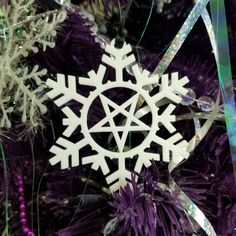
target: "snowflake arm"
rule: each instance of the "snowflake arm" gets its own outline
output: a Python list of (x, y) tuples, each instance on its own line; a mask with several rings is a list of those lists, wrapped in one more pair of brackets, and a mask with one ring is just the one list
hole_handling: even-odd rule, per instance
[(18, 78), (17, 81), (12, 80), (12, 81), (9, 86), (11, 90), (16, 82), (17, 83), (18, 80), (22, 81), (27, 82), (27, 81), (32, 79), (33, 80), (38, 84), (36, 85), (41, 85), (42, 83), (41, 79), (40, 77), (47, 74), (47, 69), (45, 69), (39, 70), (39, 66), (37, 65), (36, 65), (30, 70), (27, 66), (19, 68), (16, 70), (16, 74)]
[(9, 102), (11, 98), (10, 97), (6, 97), (5, 99), (1, 101), (0, 99), (0, 106), (3, 114), (1, 118), (0, 127), (5, 127), (9, 128), (11, 127), (11, 123), (9, 119), (8, 114), (11, 114), (9, 113), (13, 112), (13, 107), (11, 107), (5, 108), (5, 104), (3, 103), (7, 103)]
[(85, 102), (85, 98), (81, 95), (77, 93), (76, 86), (76, 78), (73, 76), (68, 76), (68, 87), (66, 87), (66, 83), (65, 76), (61, 74), (58, 74), (57, 77), (57, 81), (51, 80), (53, 79), (48, 79), (46, 83), (52, 90), (46, 94), (52, 99), (53, 99), (59, 96), (59, 95), (63, 95), (55, 100), (55, 104), (60, 107), (61, 106), (72, 100), (75, 100), (80, 103), (84, 103)]
[(178, 95), (186, 95), (188, 91), (185, 87), (184, 89), (184, 85), (188, 83), (189, 80), (188, 79), (186, 76), (180, 79), (178, 79), (178, 73), (172, 73), (171, 76), (171, 80), (169, 84), (169, 79), (167, 74), (166, 74), (161, 77), (161, 81), (160, 92), (153, 96), (153, 99), (157, 102), (164, 98), (167, 98), (172, 101), (178, 104), (181, 100), (181, 97)]
[(98, 154), (96, 154), (94, 155), (88, 156), (83, 158), (82, 160), (82, 164), (84, 165), (87, 164), (91, 164), (92, 162), (92, 169), (96, 170), (100, 167), (104, 175), (108, 174), (110, 171), (110, 170), (105, 160), (105, 157)]
[[(170, 151), (172, 154), (172, 158), (175, 159), (184, 159), (188, 158), (189, 154), (186, 150), (188, 144), (185, 140), (181, 141), (183, 138), (180, 133), (176, 133), (168, 139), (166, 140), (158, 136), (155, 136), (154, 140), (152, 140), (161, 146), (162, 146), (163, 161), (168, 162), (170, 161)], [(175, 160), (173, 161), (178, 161), (176, 160)], [(179, 142), (180, 141), (182, 142)]]
[[(124, 43), (122, 47), (123, 48), (116, 48), (115, 45), (115, 40), (113, 39), (111, 43), (111, 45), (107, 45), (107, 47), (105, 49), (106, 52), (110, 54), (114, 57), (116, 58), (114, 59), (123, 59), (123, 57), (130, 53), (131, 51), (132, 53), (132, 49), (129, 43), (128, 46), (124, 41)], [(132, 63), (131, 61), (130, 65)], [(135, 61), (135, 58), (134, 59)]]
[(106, 71), (106, 67), (102, 65), (100, 65), (98, 69), (98, 71), (96, 74), (94, 70), (93, 70), (88, 73), (89, 78), (79, 77), (79, 83), (82, 85), (91, 86), (93, 87), (97, 85), (101, 85)]
[(160, 161), (160, 155), (156, 153), (152, 153), (142, 152), (144, 153), (140, 153), (140, 155), (138, 159), (137, 160), (135, 167), (135, 172), (140, 173), (141, 173), (142, 168), (144, 165), (147, 169), (152, 164), (151, 162), (152, 160), (156, 161)]
[[(160, 106), (166, 104), (166, 98), (178, 104), (181, 100), (182, 99), (180, 95), (186, 95), (188, 90), (184, 88), (184, 85), (188, 83), (189, 80), (186, 76), (182, 78), (179, 81), (178, 77), (178, 73), (173, 73), (172, 72), (170, 84), (169, 82), (169, 78), (167, 74), (163, 75), (161, 78), (160, 90), (157, 94), (152, 97), (157, 105)], [(138, 110), (136, 113), (136, 117), (139, 118), (143, 117), (151, 111), (149, 106), (146, 105)]]
[[(12, 72), (11, 76), (17, 86), (16, 92), (14, 97), (14, 101), (17, 102), (23, 94), (28, 102), (32, 102), (34, 100), (35, 105), (38, 107), (43, 114), (46, 113), (47, 109), (45, 105), (43, 105), (44, 99), (45, 101), (45, 96), (44, 96), (40, 98), (37, 94), (37, 93), (42, 91), (44, 88), (42, 85), (35, 89), (30, 89), (30, 85), (25, 85), (25, 83), (30, 81), (29, 80), (30, 78), (36, 81), (36, 83), (40, 83), (41, 81), (39, 77), (45, 75), (48, 71), (44, 69), (42, 70), (38, 70), (38, 66), (35, 66), (32, 70), (29, 75), (25, 74), (29, 72), (28, 68), (24, 68), (24, 69), (19, 68), (16, 72), (16, 74)], [(27, 103), (23, 102), (23, 106), (25, 106), (25, 110), (27, 107)], [(23, 76), (19, 75), (23, 72)], [(10, 84), (9, 86), (15, 86)]]
[(102, 61), (108, 65), (109, 65), (117, 70), (120, 70), (126, 67), (135, 61), (135, 59), (133, 55), (131, 55), (123, 59), (123, 55), (120, 57), (113, 58), (106, 55), (104, 55), (102, 59)]
[(171, 133), (173, 133), (176, 129), (172, 124), (171, 122), (174, 122), (176, 119), (175, 115), (171, 115), (171, 114), (174, 110), (175, 109), (175, 105), (171, 104), (170, 103), (163, 113), (159, 116), (158, 115), (159, 122), (163, 124), (167, 130)]
[(113, 183), (110, 187), (110, 189), (112, 192), (117, 191), (120, 187), (124, 187), (127, 182), (127, 178), (129, 181), (131, 178), (131, 172), (126, 169), (125, 164), (125, 158), (119, 158), (118, 161), (118, 170), (113, 173), (106, 178), (107, 183), (109, 184)]
[(136, 80), (138, 84), (142, 87), (148, 85), (157, 84), (159, 80), (159, 76), (158, 75), (154, 75), (150, 76), (150, 72), (146, 70), (141, 71), (138, 65), (136, 63), (133, 67), (132, 65), (132, 70), (134, 74)]
[(81, 123), (80, 118), (68, 107), (66, 107), (62, 109), (63, 113), (68, 117), (63, 119), (63, 124), (64, 126), (68, 126), (66, 130), (63, 133), (64, 136), (69, 137), (72, 135), (72, 134), (80, 124)]
[[(58, 13), (54, 13), (52, 14), (52, 18), (51, 22), (48, 18), (50, 17), (46, 13), (41, 15), (43, 16), (35, 21), (31, 21), (29, 27), (31, 29), (35, 29), (28, 32), (24, 30), (22, 32), (22, 37), (26, 42), (22, 47), (16, 46), (13, 53), (11, 57), (11, 61), (13, 61), (21, 56), (27, 57), (32, 50), (33, 54), (38, 52), (38, 47), (34, 45), (36, 44), (34, 43), (38, 43), (43, 46), (43, 51), (45, 51), (47, 47), (53, 48), (56, 44), (45, 39), (44, 38), (45, 36), (50, 35), (55, 38), (56, 33), (55, 28), (57, 24), (65, 20), (66, 14), (65, 12), (60, 12)], [(38, 31), (37, 35), (34, 31)]]
[[(19, 112), (21, 112), (22, 122), (26, 122), (27, 118), (26, 117), (26, 113), (29, 114), (31, 118), (36, 114), (38, 110), (43, 114), (46, 113), (47, 109), (45, 105), (43, 104), (46, 99), (46, 97), (43, 91), (45, 87), (44, 87), (40, 77), (46, 74), (48, 72), (44, 69), (40, 71), (38, 66), (34, 66), (30, 72), (29, 67), (24, 67), (16, 69), (15, 71), (11, 70), (6, 71), (4, 68), (0, 73), (0, 77), (4, 78), (8, 77), (9, 80), (4, 80), (4, 79), (0, 81), (0, 92), (1, 100), (4, 101), (1, 105), (2, 116), (1, 118), (2, 124), (1, 122), (2, 127), (7, 127), (7, 128), (11, 127), (9, 115), (16, 110)], [(8, 99), (7, 94), (12, 93), (14, 90), (14, 96), (13, 94), (12, 99)], [(35, 85), (39, 86), (35, 88)]]
[(50, 163), (53, 165), (60, 163), (61, 165), (61, 169), (65, 169), (70, 167), (70, 157), (71, 159), (71, 167), (79, 166), (79, 150), (88, 144), (86, 142), (85, 140), (80, 141), (76, 143), (71, 142), (63, 138), (59, 138), (56, 142), (57, 145), (53, 145), (50, 151), (52, 153), (56, 155), (50, 159)]
[(131, 52), (132, 50), (131, 46), (124, 43), (123, 47), (120, 49), (115, 48), (115, 40), (112, 40), (111, 45), (108, 45), (105, 50), (106, 52), (110, 54), (110, 56), (104, 55), (103, 54), (102, 60), (104, 63), (114, 68), (116, 72), (116, 80), (117, 82), (121, 82), (123, 79), (123, 69), (127, 66), (135, 62), (135, 58), (133, 54), (128, 56), (127, 54)]
[(35, 120), (37, 120), (36, 116), (38, 109), (43, 115), (47, 110), (47, 109), (45, 105), (43, 105), (43, 104), (47, 98), (45, 95), (40, 96), (36, 94), (39, 94), (44, 93), (44, 89), (43, 87), (39, 87), (32, 91), (31, 90), (30, 91), (26, 85), (24, 89), (26, 93), (22, 94), (23, 98), (23, 102), (19, 109), (22, 113), (22, 122), (24, 122), (24, 124), (27, 120), (27, 115), (28, 113), (32, 125), (36, 125)]

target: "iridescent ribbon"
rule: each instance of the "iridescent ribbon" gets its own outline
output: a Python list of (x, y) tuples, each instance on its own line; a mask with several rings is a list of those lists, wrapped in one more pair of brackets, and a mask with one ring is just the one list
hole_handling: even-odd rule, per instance
[(189, 197), (185, 194), (173, 180), (171, 177), (170, 180), (169, 188), (172, 193), (172, 194), (177, 195), (178, 201), (179, 204), (184, 208), (188, 215), (190, 215), (198, 224), (205, 232), (208, 236), (216, 236), (214, 229), (209, 221), (204, 214)]
[[(189, 15), (181, 28), (172, 42), (170, 46), (167, 50), (160, 62), (156, 68), (153, 73), (162, 76), (174, 58), (181, 47), (197, 21), (204, 11), (209, 0), (198, 0)], [(137, 113), (139, 117), (141, 117), (149, 113), (151, 111), (150, 110), (149, 106), (144, 106), (144, 107), (138, 110)], [(212, 32), (210, 38), (211, 38), (213, 43), (214, 40), (212, 36)]]
[[(201, 15), (207, 30), (217, 64), (220, 82), (220, 85), (224, 100), (226, 121), (228, 130), (233, 160), (236, 160), (235, 150), (236, 152), (236, 134), (235, 130), (236, 124), (233, 118), (235, 113), (235, 107), (232, 82), (232, 77), (230, 68), (230, 64), (228, 48), (227, 29), (225, 14), (224, 2), (220, 0), (220, 5), (217, 5), (218, 0), (211, 0), (211, 3), (214, 28), (218, 29), (216, 36), (208, 13), (206, 7), (208, 0), (199, 0), (193, 9), (182, 27), (171, 44), (161, 61), (154, 72), (161, 76), (165, 71), (179, 50), (198, 19)], [(204, 214), (178, 186), (171, 177), (171, 183), (170, 187), (174, 192), (178, 191), (180, 203), (189, 215), (193, 217), (193, 218), (209, 236), (215, 236), (216, 234), (210, 222)], [(212, 112), (202, 128), (198, 129), (198, 136), (200, 133), (201, 139), (205, 136), (212, 125), (215, 117), (219, 111), (219, 106), (220, 94), (218, 94), (217, 100)], [(197, 138), (196, 134), (190, 141), (187, 149), (190, 152), (195, 149), (199, 142), (195, 142)], [(139, 118), (146, 114), (151, 110), (146, 106), (138, 111), (137, 114)], [(170, 175), (174, 168), (175, 168), (181, 163), (170, 163), (169, 168)], [(217, 28), (217, 19), (221, 19), (218, 23), (220, 28)], [(218, 18), (217, 17), (217, 10), (218, 12)]]
[(170, 63), (173, 59), (181, 47), (184, 42), (191, 31), (193, 27), (201, 15), (206, 6), (209, 1), (210, 0), (198, 0), (194, 7), (187, 18), (183, 25), (172, 42), (170, 46), (167, 50), (156, 69), (154, 71), (155, 74), (162, 75), (166, 70)]
[(227, 129), (229, 140), (232, 160), (236, 162), (236, 117), (235, 102), (234, 97), (232, 76), (230, 58), (228, 38), (227, 25), (225, 11), (225, 7), (224, 0), (210, 0), (213, 28), (215, 32), (216, 42), (218, 51), (217, 60), (217, 66), (221, 92), (224, 104), (224, 110), (226, 122)]

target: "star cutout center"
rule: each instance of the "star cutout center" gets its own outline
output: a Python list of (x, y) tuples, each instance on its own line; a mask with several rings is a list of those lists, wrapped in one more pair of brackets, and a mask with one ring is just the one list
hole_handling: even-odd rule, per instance
[[(89, 129), (90, 133), (105, 132), (113, 133), (114, 138), (116, 142), (119, 152), (123, 152), (125, 145), (129, 132), (134, 131), (149, 131), (150, 127), (144, 123), (134, 116), (136, 106), (138, 101), (139, 95), (138, 92), (134, 95), (129, 99), (127, 101), (120, 105), (117, 104), (102, 94), (98, 96), (101, 98), (102, 105), (106, 115), (104, 119), (103, 119), (91, 128)], [(122, 114), (125, 118), (124, 123), (123, 121), (121, 125), (116, 125), (114, 119), (118, 114)], [(112, 112), (110, 108), (114, 109)], [(132, 125), (133, 122), (136, 125)], [(119, 134), (120, 132), (121, 136)]]

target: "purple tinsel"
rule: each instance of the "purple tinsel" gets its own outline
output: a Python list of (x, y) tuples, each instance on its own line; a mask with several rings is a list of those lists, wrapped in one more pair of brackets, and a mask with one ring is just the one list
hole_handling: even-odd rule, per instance
[(134, 175), (132, 176), (131, 185), (128, 184), (117, 193), (113, 194), (114, 201), (109, 204), (115, 209), (115, 213), (112, 216), (117, 218), (119, 222), (117, 231), (117, 235), (131, 235), (135, 234), (135, 236), (148, 235), (152, 236), (159, 235), (171, 236), (184, 235), (186, 232), (186, 227), (189, 223), (185, 215), (184, 211), (179, 209), (175, 197), (168, 191), (158, 186), (158, 182), (153, 180), (151, 173), (147, 171), (142, 176), (141, 184), (136, 184)]

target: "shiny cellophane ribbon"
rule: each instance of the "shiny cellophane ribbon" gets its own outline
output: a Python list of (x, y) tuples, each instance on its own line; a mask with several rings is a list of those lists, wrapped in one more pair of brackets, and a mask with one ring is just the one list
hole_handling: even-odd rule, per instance
[(231, 154), (234, 163), (236, 160), (236, 115), (234, 94), (231, 68), (228, 37), (228, 32), (225, 11), (225, 5), (224, 0), (210, 0), (211, 12), (212, 18), (212, 22), (215, 35), (217, 48), (217, 66), (220, 86), (222, 97), (224, 104), (224, 110), (227, 129), (229, 139)]

